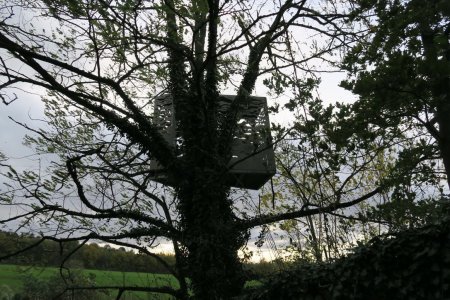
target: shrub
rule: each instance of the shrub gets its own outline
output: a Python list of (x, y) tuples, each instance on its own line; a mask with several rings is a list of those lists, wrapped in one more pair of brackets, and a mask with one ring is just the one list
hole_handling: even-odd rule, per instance
[(433, 300), (450, 299), (450, 222), (446, 221), (438, 225), (431, 225), (421, 228), (375, 238), (369, 244), (358, 248), (350, 255), (330, 263), (316, 264), (302, 264), (289, 271), (274, 276), (265, 282), (263, 286), (246, 297), (250, 299), (291, 299), (314, 300), (354, 300), (358, 299), (373, 300), (393, 299), (402, 300)]

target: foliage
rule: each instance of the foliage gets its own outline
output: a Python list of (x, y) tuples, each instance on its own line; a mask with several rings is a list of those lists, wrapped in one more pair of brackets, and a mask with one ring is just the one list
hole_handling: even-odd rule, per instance
[(388, 202), (380, 204), (375, 207), (371, 207), (358, 215), (364, 220), (372, 220), (372, 222), (382, 224), (387, 232), (399, 232), (403, 230), (420, 227), (438, 222), (447, 216), (448, 197), (443, 197), (439, 199), (428, 199), (418, 200), (414, 198), (404, 199), (400, 199), (394, 196), (392, 200)]
[(429, 225), (416, 229), (408, 230), (395, 234), (389, 234), (374, 238), (367, 245), (356, 248), (346, 257), (340, 258), (333, 262), (317, 264), (300, 264), (293, 269), (273, 277), (266, 281), (262, 288), (249, 295), (245, 299), (362, 299), (437, 299), (447, 299), (450, 295), (450, 254), (449, 250), (450, 222), (446, 221), (439, 224)]
[[(406, 182), (435, 182), (445, 178), (441, 172), (445, 172), (450, 187), (450, 123), (448, 117), (450, 110), (450, 95), (448, 91), (450, 68), (450, 11), (448, 1), (426, 1), (414, 0), (402, 1), (390, 0), (380, 1), (354, 0), (353, 19), (364, 20), (370, 29), (366, 37), (360, 40), (345, 57), (342, 66), (349, 73), (349, 78), (341, 84), (358, 95), (359, 99), (352, 105), (352, 110), (355, 114), (354, 123), (357, 129), (367, 127), (368, 131), (381, 135), (396, 137), (398, 141), (395, 147), (403, 149), (397, 165), (399, 171), (394, 178)], [(401, 174), (403, 169), (415, 169), (415, 171)], [(439, 165), (438, 159), (442, 159), (443, 165)], [(407, 138), (408, 142), (401, 139)]]
[[(280, 175), (273, 180), (274, 185), (262, 198), (263, 207), (279, 212), (284, 210), (293, 211), (313, 206), (323, 208), (321, 213), (280, 222), (279, 227), (289, 240), (288, 250), (292, 256), (308, 260), (318, 261), (339, 257), (350, 247), (385, 232), (394, 232), (425, 225), (442, 217), (442, 203), (446, 202), (444, 180), (450, 180), (449, 155), (449, 132), (450, 99), (448, 91), (450, 68), (450, 18), (448, 1), (432, 1), (423, 6), (423, 1), (356, 1), (351, 1), (351, 15), (348, 22), (367, 30), (344, 56), (341, 66), (349, 76), (341, 84), (359, 97), (351, 104), (336, 103), (325, 106), (320, 99), (313, 97), (317, 80), (305, 79), (286, 105), (294, 114), (293, 128), (287, 133), (288, 142), (278, 144), (277, 163)], [(349, 207), (342, 206), (330, 213), (323, 209), (335, 203), (340, 204), (363, 197), (373, 189), (380, 192)]]
[(312, 96), (312, 90), (316, 87), (311, 84), (309, 96), (298, 97), (293, 128), (287, 134), (287, 141), (278, 144), (276, 154), (278, 173), (274, 178), (272, 188), (263, 195), (261, 205), (266, 211), (294, 211), (317, 208), (317, 213), (300, 219), (291, 219), (281, 222), (279, 227), (288, 234), (290, 242), (289, 248), (305, 259), (320, 261), (336, 257), (355, 242), (351, 230), (342, 222), (368, 207), (378, 204), (389, 189), (385, 181), (392, 168), (390, 158), (393, 153), (384, 146), (389, 142), (381, 137), (374, 138), (349, 129), (349, 120), (351, 116), (348, 106), (339, 104), (325, 106), (321, 100)]
[[(405, 153), (398, 145), (409, 139), (398, 135), (384, 135), (381, 128), (371, 131), (358, 126), (358, 117), (355, 113), (352, 105), (339, 103), (325, 105), (321, 99), (313, 96), (317, 83), (310, 79), (302, 87), (303, 93), (298, 93), (286, 106), (294, 111), (293, 128), (286, 133), (286, 140), (277, 144), (276, 153), (278, 173), (273, 179), (271, 189), (265, 189), (261, 199), (260, 210), (264, 212), (300, 211), (309, 208), (317, 208), (317, 213), (313, 215), (304, 215), (300, 218), (293, 218), (279, 222), (279, 228), (287, 245), (287, 254), (292, 258), (320, 262), (338, 257), (357, 244), (385, 232), (420, 226), (439, 217), (439, 200), (442, 196), (441, 183), (428, 173), (415, 174), (412, 167), (399, 168)], [(414, 176), (424, 178), (425, 183), (413, 185), (412, 180), (406, 181), (400, 179)], [(430, 169), (433, 174), (438, 170)]]
[[(410, 228), (415, 228), (436, 222), (446, 216), (445, 208), (449, 198), (439, 193), (432, 194), (440, 188), (440, 183), (424, 186), (398, 185), (390, 177), (397, 172), (395, 154), (392, 149), (386, 149), (386, 144), (380, 138), (377, 143), (368, 143), (369, 147), (354, 147), (350, 145), (362, 139), (354, 136), (350, 138), (348, 143), (337, 150), (337, 145), (331, 142), (328, 135), (319, 128), (313, 132), (321, 133), (305, 140), (297, 145), (293, 143), (281, 144), (277, 154), (277, 161), (280, 171), (273, 181), (274, 186), (262, 197), (261, 206), (266, 210), (282, 211), (287, 210), (295, 211), (308, 206), (323, 208), (318, 214), (280, 222), (277, 231), (285, 242), (285, 255), (292, 260), (313, 261), (318, 262), (332, 260), (345, 254), (351, 248), (381, 234), (397, 232)], [(368, 199), (364, 199), (365, 194), (371, 193), (370, 188), (381, 191)], [(324, 209), (336, 203), (342, 204), (330, 213)], [(337, 158), (334, 170), (328, 167), (336, 160), (332, 157), (335, 152)], [(344, 205), (355, 200), (352, 206)], [(311, 146), (307, 141), (317, 144)], [(328, 148), (334, 149), (328, 152)]]

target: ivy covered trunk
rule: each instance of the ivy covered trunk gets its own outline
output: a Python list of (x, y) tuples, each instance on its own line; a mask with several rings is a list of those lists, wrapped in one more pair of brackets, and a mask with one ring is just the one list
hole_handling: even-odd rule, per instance
[(182, 174), (172, 174), (177, 180), (176, 188), (178, 200), (178, 211), (180, 216), (182, 236), (181, 241), (186, 251), (186, 273), (191, 282), (195, 299), (228, 299), (239, 294), (245, 282), (241, 263), (238, 255), (238, 251), (246, 241), (246, 236), (237, 226), (236, 218), (232, 209), (232, 202), (229, 198), (229, 192), (230, 188), (226, 181), (227, 167), (232, 147), (219, 142), (220, 131), (218, 127), (216, 106), (218, 102), (218, 93), (211, 93), (208, 99), (210, 104), (206, 113), (202, 104), (202, 97), (192, 91), (191, 95), (178, 96), (176, 104), (180, 122), (179, 129), (183, 136), (182, 157), (181, 155)]
[(447, 178), (448, 187), (450, 188), (450, 93), (449, 89), (450, 83), (450, 44), (449, 47), (448, 54), (446, 58), (442, 60), (442, 64), (447, 66), (447, 68), (443, 68), (442, 72), (437, 79), (434, 88), (434, 94), (437, 100), (437, 109), (436, 116), (440, 134), (439, 142), (439, 146)]
[(242, 289), (245, 281), (240, 261), (237, 254), (239, 248), (243, 245), (245, 236), (237, 229), (235, 219), (228, 196), (229, 189), (225, 184), (219, 170), (209, 169), (205, 166), (197, 166), (191, 175), (193, 179), (188, 181), (180, 188), (179, 194), (180, 200), (180, 211), (182, 216), (183, 242), (188, 250), (187, 259), (187, 273), (191, 281), (194, 294), (196, 299), (227, 299), (238, 294)]
[(450, 189), (450, 97), (446, 97), (448, 98), (448, 103), (438, 111), (437, 121), (439, 126), (440, 136), (439, 144), (443, 161), (447, 179), (448, 186)]

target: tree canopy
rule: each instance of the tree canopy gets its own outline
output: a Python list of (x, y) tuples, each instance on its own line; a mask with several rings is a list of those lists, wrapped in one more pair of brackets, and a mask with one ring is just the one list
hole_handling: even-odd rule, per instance
[[(419, 173), (424, 174), (430, 181), (434, 173), (439, 178), (446, 180), (450, 188), (450, 154), (449, 149), (450, 125), (448, 117), (450, 113), (449, 79), (450, 69), (450, 7), (447, 1), (354, 1), (356, 7), (354, 11), (355, 18), (363, 18), (370, 24), (371, 32), (354, 47), (343, 62), (343, 68), (349, 72), (349, 79), (342, 84), (360, 97), (352, 108), (362, 124), (377, 135), (387, 135), (407, 138), (411, 138), (409, 144), (403, 143), (404, 148), (402, 165), (408, 167), (417, 166)], [(443, 162), (440, 174), (433, 171), (437, 158)]]

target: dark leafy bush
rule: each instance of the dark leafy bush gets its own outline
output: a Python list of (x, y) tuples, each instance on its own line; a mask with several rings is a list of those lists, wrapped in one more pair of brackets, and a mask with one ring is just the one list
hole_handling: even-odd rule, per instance
[(378, 237), (370, 241), (368, 245), (361, 246), (348, 255), (331, 263), (315, 264), (301, 264), (289, 271), (281, 273), (268, 279), (260, 288), (247, 295), (245, 299), (291, 299), (314, 300), (351, 300), (355, 299), (374, 300), (392, 299), (401, 300), (433, 300), (450, 299), (450, 222), (446, 221), (436, 225), (431, 225), (398, 233)]

